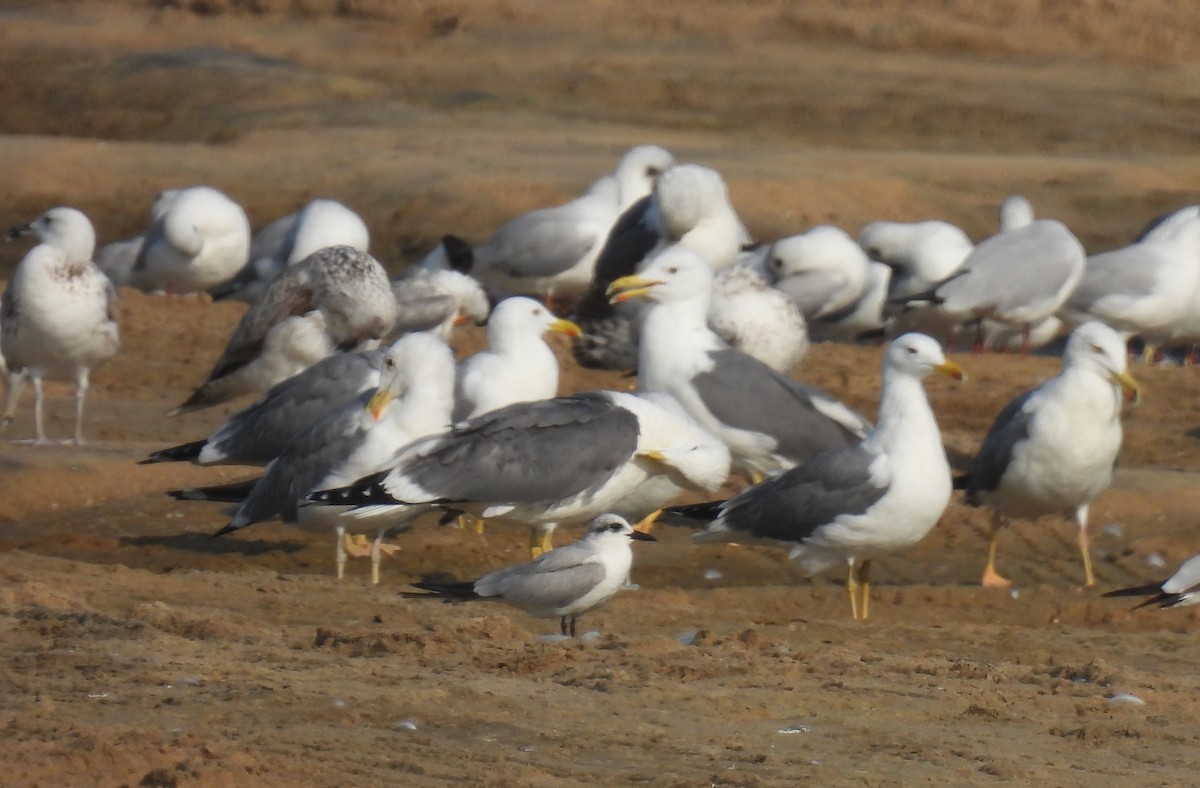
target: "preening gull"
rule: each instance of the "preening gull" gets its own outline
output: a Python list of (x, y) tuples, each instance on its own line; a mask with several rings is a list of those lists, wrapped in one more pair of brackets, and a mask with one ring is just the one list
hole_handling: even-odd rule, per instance
[(607, 288), (612, 281), (640, 270), (648, 260), (667, 248), (676, 245), (696, 252), (716, 271), (733, 263), (750, 240), (750, 236), (730, 203), (726, 186), (718, 171), (698, 165), (687, 164), (674, 166), (660, 177), (649, 199), (634, 205), (617, 221), (602, 250), (590, 288), (578, 307), (575, 318), (585, 333), (575, 347), (575, 357), (582, 366), (593, 368), (636, 369), (642, 306), (637, 304), (612, 305), (607, 298)]
[(575, 637), (577, 617), (603, 605), (622, 587), (632, 564), (631, 539), (654, 541), (654, 536), (636, 530), (624, 519), (614, 514), (602, 514), (591, 522), (585, 535), (577, 542), (550, 550), (530, 562), (497, 570), (473, 582), (455, 583), (417, 583), (413, 585), (432, 594), (411, 594), (412, 598), (429, 596), (457, 600), (492, 599), (505, 602), (537, 618), (560, 618), (561, 635)]
[(932, 292), (933, 301), (948, 319), (961, 323), (974, 323), (986, 317), (1016, 326), (1027, 336), (1031, 328), (1057, 312), (1074, 290), (1084, 272), (1085, 254), (1082, 245), (1062, 223), (1054, 220), (1037, 220), (1016, 229), (1002, 231), (978, 244), (964, 261), (962, 270)]
[(1179, 607), (1200, 604), (1200, 554), (1185, 562), (1175, 574), (1163, 582), (1117, 590), (1105, 593), (1104, 597), (1137, 596), (1148, 597), (1133, 609), (1154, 605), (1160, 608)]
[(946, 360), (938, 343), (928, 336), (910, 333), (893, 340), (882, 362), (882, 387), (877, 426), (858, 444), (829, 449), (774, 478), (747, 488), (731, 500), (671, 510), (692, 517), (715, 518), (693, 538), (698, 542), (762, 543), (785, 547), (808, 576), (845, 563), (848, 569), (846, 583), (853, 619), (869, 616), (869, 570), (872, 559), (913, 546), (932, 529), (949, 503), (952, 487), (950, 473), (938, 427), (922, 386), (922, 379), (935, 370), (962, 379), (960, 367)]
[(90, 370), (115, 355), (119, 347), (119, 332), (114, 313), (115, 290), (111, 282), (91, 261), (96, 239), (92, 224), (82, 212), (70, 207), (54, 207), (30, 223), (12, 228), (6, 236), (9, 240), (34, 233), (41, 242), (30, 250), (19, 263), (0, 301), (0, 350), (8, 366), (5, 422), (14, 412), (25, 376), (34, 381), (36, 445), (49, 443), (44, 431), (42, 382), (45, 377), (73, 380), (76, 386), (75, 444), (83, 444), (82, 420)]
[(644, 297), (653, 302), (642, 325), (638, 381), (639, 391), (669, 393), (696, 422), (731, 447), (735, 467), (763, 477), (784, 470), (827, 448), (852, 445), (865, 435), (870, 425), (830, 395), (795, 381), (723, 342), (706, 324), (713, 277), (711, 267), (694, 252), (674, 246), (653, 259), (640, 274), (618, 279), (609, 287), (615, 301)]
[(302, 260), (322, 248), (333, 246), (348, 246), (366, 253), (369, 249), (370, 237), (366, 224), (358, 214), (340, 202), (329, 199), (318, 199), (310, 202), (298, 211), (273, 222), (252, 240), (248, 261), (234, 277), (210, 291), (215, 300), (235, 300), (253, 303), (262, 297), (268, 284), (279, 276), (285, 268)]
[(613, 224), (624, 210), (649, 193), (658, 177), (674, 163), (672, 155), (656, 145), (632, 147), (621, 159), (614, 172), (599, 179), (580, 197), (563, 205), (533, 211), (510, 220), (500, 227), (489, 241), (474, 250), (475, 265), (472, 271), (481, 279), (504, 293), (524, 293), (574, 299), (586, 289), (591, 280), (596, 259)]
[(1111, 484), (1113, 467), (1122, 439), (1121, 415), (1122, 389), (1136, 397), (1139, 388), (1127, 369), (1125, 346), (1120, 336), (1102, 323), (1086, 322), (1071, 334), (1064, 353), (1062, 370), (1058, 376), (1014, 399), (996, 416), (968, 475), (964, 480), (968, 504), (989, 506), (993, 511), (986, 567), (981, 581), (985, 586), (1006, 587), (1011, 583), (995, 571), (996, 537), (1005, 515), (1029, 518), (1073, 510), (1087, 586), (1095, 584), (1088, 548), (1087, 519), (1090, 503)]
[(1178, 324), (1187, 317), (1200, 285), (1200, 206), (1189, 206), (1165, 220), (1132, 245), (1089, 257), (1082, 280), (1066, 304), (1063, 313), (1068, 320), (1077, 323), (1092, 319), (1101, 321), (1127, 336), (1135, 335), (1166, 341), (1179, 332)]
[(232, 278), (247, 263), (251, 237), (249, 220), (241, 206), (216, 189), (205, 186), (194, 186), (177, 191), (162, 214), (153, 221), (144, 238), (132, 274), (146, 289), (162, 289), (179, 294), (208, 290)]
[(208, 438), (182, 444), (152, 453), (142, 464), (189, 461), (199, 465), (265, 465), (282, 453), (295, 435), (358, 398), (362, 393), (379, 387), (381, 368), (385, 353), (383, 349), (333, 354), (294, 376), (277, 383), (262, 398), (234, 414)]
[(556, 317), (549, 309), (533, 299), (517, 296), (502, 300), (492, 312), (487, 325), (488, 347), (463, 362), (460, 368), (455, 396), (455, 419), (471, 418), (513, 403), (552, 398), (558, 393), (559, 365), (555, 352), (545, 343), (544, 334), (549, 331), (577, 337), (581, 332), (574, 323)]
[[(134, 268), (145, 240), (145, 235), (138, 235), (131, 238), (109, 243), (97, 250), (95, 256), (96, 265), (108, 276), (115, 286), (130, 286), (144, 291), (162, 288), (160, 283), (146, 282), (134, 276)], [(178, 189), (168, 189), (159, 193), (151, 205), (150, 214), (151, 225), (157, 222), (165, 213), (179, 193)]]
[[(432, 508), (453, 510), (495, 522), (531, 526), (531, 552), (546, 551), (555, 526), (583, 522), (611, 510), (654, 475), (674, 472), (677, 464), (708, 461), (681, 449), (694, 427), (674, 411), (654, 404), (650, 399), (622, 392), (600, 391), (512, 405), (454, 425), (449, 432), (417, 442), (400, 452), (389, 469), (345, 487), (308, 496), (315, 503), (357, 506), (348, 514), (369, 519), (403, 517)], [(704, 476), (691, 468), (681, 474)]]
[(269, 285), (266, 294), (245, 313), (205, 383), (175, 413), (182, 413), (209, 407), (249, 392), (262, 392), (338, 350), (358, 349), (381, 339), (392, 329), (398, 309), (384, 269), (371, 255), (350, 247), (336, 246), (323, 248), (291, 267)]
[[(412, 334), (398, 340), (384, 355), (380, 387), (336, 411), (294, 437), (283, 452), (267, 466), (266, 473), (256, 481), (227, 524), (215, 535), (222, 535), (277, 516), (287, 523), (310, 521), (338, 528), (337, 575), (342, 578), (346, 559), (344, 533), (346, 525), (336, 507), (299, 507), (299, 503), (312, 491), (344, 486), (383, 468), (401, 448), (420, 438), (449, 429), (454, 379), (454, 356), (441, 338), (428, 334)], [(379, 583), (379, 545), (387, 528), (380, 529), (372, 551), (372, 583)], [(192, 499), (205, 496), (205, 490), (180, 491), (181, 497)]]
[(487, 319), (491, 306), (488, 296), (480, 283), (468, 274), (452, 269), (426, 269), (415, 265), (408, 268), (403, 276), (390, 284), (397, 303), (397, 317), (393, 330), (393, 334), (404, 334), (419, 331), (432, 331), (447, 340), (453, 327), (462, 322), (481, 324)]
[(799, 309), (788, 295), (774, 287), (764, 269), (767, 250), (763, 248), (743, 253), (735, 263), (716, 273), (708, 318), (709, 325), (724, 341), (780, 372), (789, 372), (799, 364), (809, 347), (807, 324)]
[(474, 266), (474, 252), (470, 244), (458, 236), (448, 234), (443, 236), (437, 245), (418, 261), (410, 267), (423, 271), (453, 270), (466, 274), (470, 274)]
[(820, 339), (847, 342), (852, 342), (881, 337), (890, 328), (892, 319), (887, 308), (888, 296), (893, 270), (882, 262), (870, 261), (867, 271), (867, 278), (859, 298), (852, 304), (820, 320), (814, 325), (814, 335)]

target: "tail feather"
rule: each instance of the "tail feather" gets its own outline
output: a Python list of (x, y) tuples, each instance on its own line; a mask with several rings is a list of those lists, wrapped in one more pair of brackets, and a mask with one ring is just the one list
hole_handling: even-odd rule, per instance
[(246, 499), (261, 477), (222, 485), (181, 489), (168, 491), (168, 495), (176, 500), (209, 501), (232, 503), (241, 503)]
[(207, 439), (196, 440), (151, 453), (147, 458), (142, 460), (137, 464), (150, 464), (166, 462), (193, 462), (197, 460), (201, 452), (207, 445)]

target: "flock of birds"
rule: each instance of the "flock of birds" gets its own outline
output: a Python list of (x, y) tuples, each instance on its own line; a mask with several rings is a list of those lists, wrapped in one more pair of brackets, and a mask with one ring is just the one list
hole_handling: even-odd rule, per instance
[[(1073, 513), (1087, 586), (1094, 584), (1087, 537), (1088, 505), (1109, 486), (1122, 438), (1121, 411), (1139, 392), (1126, 364), (1129, 338), (1167, 345), (1200, 342), (1200, 208), (1193, 205), (1154, 221), (1129, 247), (1089, 256), (1065, 224), (1035, 217), (1023, 197), (1004, 201), (998, 233), (977, 244), (947, 222), (873, 222), (856, 238), (830, 225), (756, 246), (735, 211), (719, 172), (679, 162), (658, 146), (638, 146), (576, 200), (512, 218), (479, 246), (451, 236), (394, 282), (369, 252), (368, 226), (349, 207), (319, 199), (253, 234), (239, 204), (205, 185), (161, 193), (154, 202), (145, 234), (95, 250), (95, 230), (81, 211), (61, 206), (8, 233), (39, 239), (15, 270), (0, 306), (6, 425), (28, 379), (35, 389), (35, 443), (45, 443), (42, 380), (62, 377), (77, 384), (74, 443), (83, 443), (83, 411), (90, 371), (118, 352), (119, 332), (112, 308), (118, 285), (171, 295), (201, 292), (250, 304), (207, 379), (175, 412), (198, 410), (253, 392), (260, 397), (206, 438), (156, 452), (143, 462), (260, 465), (264, 473), (251, 481), (171, 492), (178, 498), (226, 502), (230, 518), (218, 536), (273, 518), (333, 529), (339, 578), (350, 554), (370, 554), (376, 583), (386, 535), (428, 514), (531, 527), (531, 561), (466, 584), (420, 585), (435, 596), (502, 599), (536, 616), (561, 618), (563, 634), (575, 634), (575, 617), (604, 603), (628, 581), (632, 539), (647, 539), (655, 517), (695, 526), (695, 541), (780, 545), (808, 575), (843, 566), (852, 617), (868, 617), (871, 561), (917, 544), (942, 516), (956, 486), (994, 514), (983, 584), (1008, 586), (995, 567), (997, 535), (1007, 518)], [(953, 477), (922, 380), (935, 372), (964, 377), (943, 352), (967, 331), (977, 347), (1029, 350), (1065, 336), (1061, 374), (1013, 400), (998, 415), (968, 473)], [(882, 358), (880, 403), (874, 424), (827, 393), (791, 377), (812, 341), (861, 341), (893, 336)], [(548, 331), (572, 336), (574, 356), (581, 365), (637, 372), (637, 393), (601, 390), (558, 397), (559, 361), (544, 339)], [(1125, 590), (1164, 606), (1200, 602), (1200, 556), (1161, 586)], [(488, 348), (458, 364), (447, 342), (455, 324), (486, 321)], [(672, 507), (682, 492), (717, 493), (735, 472), (752, 482), (730, 500)], [(552, 549), (557, 525), (591, 523), (580, 542)]]

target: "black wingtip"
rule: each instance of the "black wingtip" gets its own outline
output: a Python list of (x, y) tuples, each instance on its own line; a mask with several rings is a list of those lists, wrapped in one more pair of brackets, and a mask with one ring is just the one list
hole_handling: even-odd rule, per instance
[(952, 486), (954, 490), (967, 490), (971, 481), (971, 473), (961, 473), (953, 476), (952, 479)]
[(154, 452), (142, 460), (138, 461), (138, 465), (142, 465), (171, 462), (195, 461), (208, 443), (207, 439), (201, 439)]
[(705, 525), (716, 519), (721, 513), (721, 509), (728, 500), (715, 501), (665, 508), (662, 513), (656, 521), (667, 525), (697, 527)]
[(305, 500), (311, 504), (324, 505), (357, 506), (398, 504), (403, 502), (395, 500), (385, 489), (382, 484), (389, 472), (383, 471), (359, 480), (352, 485), (313, 492), (305, 496)]
[(448, 234), (442, 237), (442, 245), (452, 270), (469, 275), (473, 269), (474, 261), (474, 251), (469, 243), (454, 235)]
[(240, 526), (236, 526), (230, 523), (213, 533), (209, 538), (214, 539), (239, 530)]

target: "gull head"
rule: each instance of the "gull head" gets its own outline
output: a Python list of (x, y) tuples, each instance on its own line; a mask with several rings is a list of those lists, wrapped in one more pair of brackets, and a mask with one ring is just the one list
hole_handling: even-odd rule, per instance
[(884, 370), (896, 370), (920, 379), (936, 371), (958, 380), (964, 380), (966, 376), (963, 370), (955, 363), (946, 359), (942, 349), (938, 342), (927, 335), (913, 332), (905, 334), (894, 340), (889, 346), (884, 356), (883, 366)]
[(695, 164), (684, 164), (669, 168), (658, 179), (653, 194), (653, 204), (666, 237), (674, 241), (679, 239), (706, 219), (732, 209), (729, 203), (726, 186), (720, 174), (715, 170)]
[(28, 235), (35, 235), (42, 243), (60, 250), (64, 253), (69, 263), (85, 263), (91, 260), (95, 245), (95, 233), (92, 223), (81, 211), (70, 207), (56, 207), (47, 211), (31, 222), (11, 228), (6, 234), (6, 239), (13, 240)]
[(612, 282), (607, 291), (611, 303), (619, 303), (636, 298), (642, 298), (658, 302), (679, 301), (699, 297), (710, 298), (713, 282), (713, 271), (707, 261), (697, 253), (679, 246), (672, 246), (652, 258), (640, 273), (620, 278)]
[(644, 145), (631, 148), (624, 155), (618, 164), (614, 173), (619, 188), (622, 207), (626, 207), (652, 192), (660, 176), (675, 164), (674, 157), (663, 148), (653, 145)]
[(1108, 326), (1097, 321), (1088, 321), (1076, 328), (1068, 340), (1063, 359), (1064, 368), (1079, 366), (1089, 369), (1120, 387), (1127, 398), (1132, 400), (1135, 405), (1140, 402), (1140, 386), (1128, 370), (1126, 346), (1120, 335)]
[(606, 513), (598, 516), (591, 521), (584, 538), (590, 540), (604, 540), (619, 539), (623, 541), (631, 539), (642, 541), (657, 541), (651, 534), (635, 530), (626, 519), (616, 514)]
[(425, 331), (402, 336), (388, 350), (382, 360), (380, 386), (368, 402), (367, 411), (376, 422), (381, 419), (392, 402), (405, 395), (411, 386), (419, 381), (439, 378), (452, 379), (455, 368), (453, 354), (446, 342), (434, 334)]
[(494, 348), (508, 337), (527, 336), (539, 337), (549, 331), (576, 337), (583, 335), (581, 329), (573, 322), (559, 318), (542, 304), (531, 298), (517, 296), (505, 299), (499, 302), (488, 319), (487, 328), (489, 342)]

